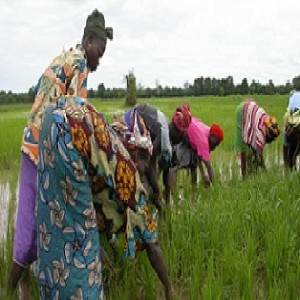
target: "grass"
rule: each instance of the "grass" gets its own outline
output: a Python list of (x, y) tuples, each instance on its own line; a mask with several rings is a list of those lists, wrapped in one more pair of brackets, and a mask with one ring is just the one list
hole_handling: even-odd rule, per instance
[[(237, 96), (232, 97), (209, 97), (188, 99), (193, 114), (208, 124), (218, 123), (224, 128), (225, 140), (212, 154), (212, 160), (216, 176), (216, 185), (205, 190), (201, 185), (193, 189), (184, 171), (179, 172), (183, 188), (178, 185), (174, 192), (174, 206), (166, 211), (165, 216), (159, 218), (159, 239), (168, 267), (174, 291), (174, 299), (300, 299), (300, 258), (299, 254), (300, 244), (300, 231), (299, 212), (300, 208), (299, 177), (298, 172), (288, 172), (283, 169), (281, 158), (282, 135), (275, 142), (266, 146), (264, 153), (267, 163), (267, 171), (262, 171), (241, 181), (232, 149), (234, 134), (235, 108), (244, 98)], [(116, 265), (116, 276), (113, 276), (107, 268), (103, 269), (107, 299), (163, 299), (163, 289), (150, 265), (144, 252), (139, 253), (136, 260), (122, 260), (123, 237), (119, 236), (118, 241), (120, 256)], [(0, 172), (0, 182), (9, 181), (13, 192), (15, 189), (18, 176), (20, 156), (19, 152), (21, 135), (26, 119), (26, 113), (31, 107), (7, 106), (4, 110), (1, 106), (0, 129)], [(8, 234), (6, 244), (0, 243), (0, 261), (3, 272), (0, 272), (0, 299), (4, 298), (5, 285), (11, 260), (13, 229), (13, 220), (11, 216), (15, 208), (15, 195), (12, 191)], [(262, 96), (254, 98), (270, 114), (275, 114), (282, 129), (282, 119), (287, 103), (287, 96)], [(148, 102), (152, 105), (158, 107), (170, 118), (176, 106), (181, 104), (186, 99), (173, 99), (148, 99), (138, 102)], [(110, 102), (94, 101), (94, 105), (110, 119), (115, 110), (127, 111), (122, 102)], [(102, 238), (103, 247), (109, 250), (106, 240)], [(183, 201), (178, 200), (179, 193), (183, 193)], [(32, 284), (37, 295), (36, 286), (32, 277)]]

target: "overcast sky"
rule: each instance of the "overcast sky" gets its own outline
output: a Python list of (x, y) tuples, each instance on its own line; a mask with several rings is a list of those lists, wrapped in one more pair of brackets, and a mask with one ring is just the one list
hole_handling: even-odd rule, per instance
[(157, 81), (163, 86), (173, 86), (182, 87), (186, 81), (192, 84), (194, 79), (200, 76), (222, 78), (232, 75), (236, 85), (245, 77), (250, 81), (254, 79), (266, 84), (270, 78), (276, 84), (283, 84), (300, 74), (300, 0), (148, 0), (58, 0), (43, 1), (39, 0), (0, 0), (0, 90), (19, 92), (27, 92), (30, 87), (36, 84), (39, 77), (54, 58), (63, 50), (75, 45), (81, 39), (87, 16), (96, 8), (104, 13), (106, 25), (114, 28), (114, 41), (108, 41), (107, 48), (98, 70), (90, 75), (88, 81), (88, 88), (97, 88), (99, 83), (104, 83), (106, 87), (125, 87), (123, 76), (133, 69), (138, 83), (146, 87), (154, 87)]

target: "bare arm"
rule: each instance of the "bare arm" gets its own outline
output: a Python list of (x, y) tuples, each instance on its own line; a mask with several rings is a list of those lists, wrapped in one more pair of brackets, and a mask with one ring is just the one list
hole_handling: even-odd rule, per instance
[(211, 163), (208, 161), (204, 161), (204, 164), (206, 167), (209, 178), (210, 183), (213, 184), (214, 182), (214, 173)]
[(256, 150), (255, 154), (257, 162), (258, 162), (258, 166), (263, 167), (261, 168), (265, 168), (265, 165), (262, 152), (257, 152)]
[[(214, 180), (214, 173), (210, 162), (209, 161), (205, 161), (198, 157), (198, 165), (201, 175), (203, 181), (205, 186), (210, 186), (208, 185), (213, 184)], [(208, 176), (208, 178), (207, 178), (203, 165), (204, 163)]]

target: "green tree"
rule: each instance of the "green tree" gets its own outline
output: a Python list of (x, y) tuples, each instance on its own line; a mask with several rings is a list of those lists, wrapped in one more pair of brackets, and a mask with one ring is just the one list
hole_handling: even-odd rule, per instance
[(293, 78), (292, 82), (293, 84), (294, 89), (295, 89), (299, 90), (300, 88), (300, 75), (298, 76)]
[(194, 95), (197, 96), (203, 95), (204, 78), (202, 77), (194, 79), (194, 86), (193, 84), (194, 91)]
[(272, 80), (269, 80), (268, 84), (266, 86), (266, 93), (269, 95), (274, 95), (275, 93), (275, 87)]
[(103, 83), (102, 83), (98, 85), (96, 96), (99, 98), (104, 98), (105, 92), (105, 87)]
[(206, 77), (204, 80), (204, 84), (203, 91), (204, 95), (211, 95), (211, 79), (210, 77)]
[(88, 90), (88, 98), (95, 98), (96, 97), (95, 92), (92, 88)]
[(241, 95), (247, 95), (249, 92), (249, 88), (247, 78), (244, 78), (242, 81), (240, 88), (240, 91)]

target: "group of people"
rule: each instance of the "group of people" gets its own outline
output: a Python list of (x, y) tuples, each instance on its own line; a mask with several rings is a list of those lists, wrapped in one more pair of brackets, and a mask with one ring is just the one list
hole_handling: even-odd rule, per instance
[[(146, 104), (137, 105), (126, 112), (123, 118), (117, 118), (111, 123), (87, 101), (87, 84), (88, 74), (96, 70), (105, 51), (108, 39), (113, 40), (113, 29), (105, 27), (104, 15), (96, 9), (87, 17), (81, 44), (57, 56), (39, 79), (33, 106), (23, 135), (17, 218), (13, 250), (13, 262), (9, 276), (9, 287), (16, 288), (25, 268), (36, 261), (37, 265), (36, 275), (42, 299), (74, 299), (79, 295), (84, 299), (102, 299), (104, 295), (101, 271), (102, 251), (98, 233), (125, 233), (126, 239), (125, 256), (134, 257), (137, 250), (145, 249), (150, 262), (164, 286), (166, 298), (171, 300), (171, 285), (157, 235), (157, 224), (150, 215), (148, 199), (152, 202), (158, 210), (162, 209), (162, 195), (159, 185), (159, 176), (162, 171), (165, 188), (165, 198), (168, 203), (171, 189), (169, 182), (170, 172), (181, 167), (192, 166), (194, 172), (198, 166), (205, 186), (214, 184), (214, 174), (211, 162), (211, 153), (224, 139), (224, 132), (218, 124), (207, 125), (192, 115), (188, 103), (176, 108), (171, 121), (158, 109)], [(262, 151), (266, 143), (272, 142), (280, 133), (275, 117), (270, 116), (250, 98), (238, 107), (236, 115), (236, 135), (235, 150), (241, 153), (241, 169), (244, 176), (248, 171), (247, 157), (250, 148), (259, 165), (263, 166)]]
[(99, 232), (125, 233), (126, 238), (125, 256), (134, 257), (137, 249), (146, 249), (150, 262), (164, 286), (167, 300), (171, 298), (171, 287), (167, 270), (158, 241), (156, 223), (151, 217), (147, 202), (147, 194), (138, 171), (128, 152), (103, 115), (94, 108), (87, 100), (87, 83), (88, 73), (96, 70), (105, 51), (107, 40), (113, 38), (113, 28), (106, 28), (104, 15), (95, 9), (87, 19), (81, 44), (57, 56), (39, 79), (36, 89), (36, 94), (28, 122), (23, 135), (19, 194), (16, 225), (13, 249), (13, 261), (9, 276), (9, 285), (12, 289), (16, 288), (25, 268), (36, 261), (37, 269), (35, 274), (39, 285), (41, 299), (103, 299), (104, 295), (102, 279), (102, 251), (99, 238)]

